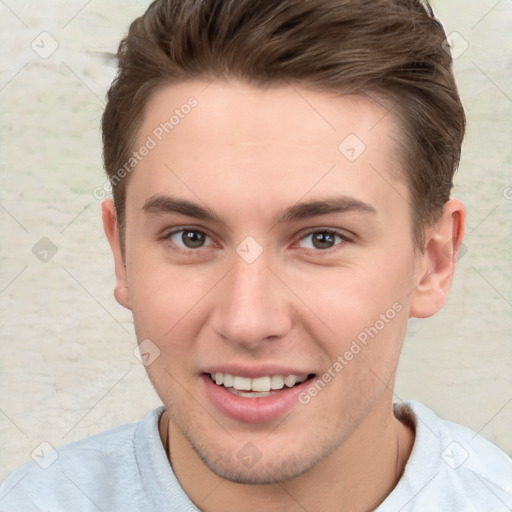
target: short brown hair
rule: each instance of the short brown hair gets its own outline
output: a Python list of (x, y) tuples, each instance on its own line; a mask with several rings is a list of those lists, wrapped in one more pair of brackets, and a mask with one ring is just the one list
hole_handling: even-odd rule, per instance
[(422, 248), (425, 227), (433, 224), (439, 217), (451, 191), (453, 176), (458, 165), (465, 128), (465, 118), (452, 70), (452, 60), (442, 25), (434, 18), (428, 3), (417, 0), (157, 0), (150, 5), (145, 14), (134, 21), (118, 49), (119, 71), (108, 92), (108, 100), (102, 119), (104, 165), (111, 182), (120, 228), (124, 231), (126, 179), (113, 181), (117, 172), (130, 157), (143, 118), (145, 106), (152, 92), (163, 85), (196, 79), (211, 80), (218, 76), (238, 79), (257, 86), (297, 84), (328, 91), (367, 95), (382, 99), (399, 121), (401, 166), (411, 191), (413, 236), (417, 245)]

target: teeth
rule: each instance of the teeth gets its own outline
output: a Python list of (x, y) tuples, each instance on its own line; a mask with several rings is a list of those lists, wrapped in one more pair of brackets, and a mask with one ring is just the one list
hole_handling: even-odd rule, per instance
[(284, 378), (285, 377), (277, 375), (279, 376), (272, 376), (271, 379), (271, 388), (276, 390), (281, 389), (284, 387)]
[(233, 387), (238, 390), (249, 391), (251, 390), (251, 379), (237, 376), (233, 376)]
[(251, 390), (254, 391), (270, 391), (271, 387), (271, 381), (270, 377), (262, 377), (258, 378), (252, 379), (252, 383)]
[(296, 383), (297, 377), (294, 375), (288, 375), (284, 380), (284, 384), (288, 387), (293, 387)]
[(240, 391), (247, 391), (260, 392), (264, 393), (273, 390), (281, 390), (285, 385), (290, 388), (299, 383), (303, 382), (307, 379), (308, 375), (286, 375), (288, 376), (279, 375), (259, 377), (253, 379), (217, 372), (210, 375), (212, 380), (218, 385), (222, 385), (227, 388), (233, 388)]

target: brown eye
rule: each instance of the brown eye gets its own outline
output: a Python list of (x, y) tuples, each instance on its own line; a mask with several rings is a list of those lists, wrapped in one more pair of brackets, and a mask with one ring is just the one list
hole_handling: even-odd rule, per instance
[(208, 237), (205, 233), (197, 230), (187, 229), (183, 229), (171, 233), (168, 237), (168, 239), (181, 249), (195, 249), (203, 247)]
[(183, 231), (182, 240), (185, 245), (190, 248), (194, 248), (201, 247), (204, 243), (206, 237), (203, 233), (192, 231)]
[(330, 249), (334, 247), (347, 239), (339, 233), (335, 231), (329, 230), (317, 230), (309, 233), (301, 239), (301, 242), (307, 241), (304, 245), (299, 245), (303, 248), (308, 249), (312, 249), (323, 250)]
[(312, 235), (312, 242), (316, 249), (326, 249), (332, 247), (335, 243), (335, 235), (328, 233), (316, 233)]

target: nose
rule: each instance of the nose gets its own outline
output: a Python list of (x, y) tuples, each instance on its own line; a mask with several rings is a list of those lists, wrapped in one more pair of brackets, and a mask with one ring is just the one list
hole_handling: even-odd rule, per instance
[(217, 335), (228, 342), (250, 350), (255, 350), (265, 341), (275, 340), (285, 335), (292, 329), (291, 299), (290, 294), (283, 283), (269, 267), (266, 258), (262, 255), (254, 262), (248, 263), (235, 254), (234, 264), (231, 270), (216, 288), (215, 306), (212, 315), (212, 326)]

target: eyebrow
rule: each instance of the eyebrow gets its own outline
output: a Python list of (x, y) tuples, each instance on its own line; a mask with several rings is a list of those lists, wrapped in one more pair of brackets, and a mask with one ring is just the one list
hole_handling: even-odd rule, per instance
[(369, 204), (351, 197), (344, 196), (327, 198), (322, 200), (313, 200), (308, 202), (298, 203), (288, 208), (283, 212), (277, 215), (274, 219), (276, 224), (298, 221), (318, 216), (336, 213), (343, 213), (356, 212), (369, 213), (375, 215), (377, 214), (377, 210)]
[[(377, 216), (377, 211), (372, 205), (351, 197), (345, 196), (325, 198), (324, 199), (298, 203), (289, 207), (274, 217), (274, 224), (282, 224), (288, 222), (295, 222), (327, 214), (356, 212), (367, 213)], [(216, 222), (222, 224), (227, 225), (226, 221), (209, 208), (200, 205), (187, 200), (165, 195), (159, 195), (157, 194), (147, 199), (142, 208), (146, 212), (154, 214), (176, 213), (199, 219), (205, 221)]]
[(147, 199), (142, 207), (143, 211), (154, 214), (176, 213), (196, 218), (201, 220), (215, 222), (222, 224), (226, 224), (224, 219), (208, 208), (184, 199), (177, 198), (172, 196), (162, 195), (157, 194)]

